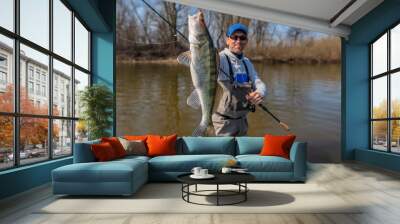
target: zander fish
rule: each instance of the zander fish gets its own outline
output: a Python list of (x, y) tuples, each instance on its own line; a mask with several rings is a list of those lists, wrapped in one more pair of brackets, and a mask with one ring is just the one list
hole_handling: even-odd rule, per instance
[(192, 135), (195, 136), (210, 136), (215, 134), (211, 116), (212, 116), (215, 99), (217, 85), (218, 67), (218, 61), (219, 57), (208, 30), (205, 24), (203, 14), (201, 11), (196, 14), (188, 17), (188, 25), (190, 50), (179, 55), (177, 59), (179, 63), (190, 66), (191, 78), (195, 88), (186, 101), (188, 105), (196, 109), (201, 108), (202, 114), (200, 123), (194, 131)]

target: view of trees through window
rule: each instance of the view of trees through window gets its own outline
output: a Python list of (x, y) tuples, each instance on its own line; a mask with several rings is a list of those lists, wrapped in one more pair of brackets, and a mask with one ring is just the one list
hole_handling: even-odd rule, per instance
[[(16, 5), (14, 0), (1, 0), (0, 5), (0, 160), (0, 170), (66, 156), (72, 155), (72, 148), (75, 140), (87, 140), (87, 133), (85, 124), (75, 127), (79, 119), (79, 111), (73, 108), (78, 108), (80, 92), (90, 84), (90, 33), (88, 29), (63, 0), (19, 0), (19, 13), (14, 14)], [(19, 24), (14, 24), (14, 17), (20, 14)], [(53, 15), (51, 19), (49, 15)]]
[(371, 138), (372, 148), (377, 150), (400, 153), (400, 75), (400, 65), (399, 61), (400, 57), (400, 25), (398, 25), (388, 31), (371, 44), (371, 102), (372, 107), (371, 110), (371, 129), (372, 133)]

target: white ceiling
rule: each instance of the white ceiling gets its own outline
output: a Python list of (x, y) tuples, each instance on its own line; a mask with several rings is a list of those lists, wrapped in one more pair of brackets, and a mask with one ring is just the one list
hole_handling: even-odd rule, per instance
[[(178, 3), (225, 13), (281, 24), (339, 36), (346, 37), (350, 34), (350, 26), (382, 2), (384, 0), (166, 0)], [(337, 14), (350, 3), (349, 7), (340, 14)], [(336, 20), (334, 18), (337, 13)]]
[(336, 12), (337, 12), (351, 0), (253, 0), (249, 1), (237, 0), (224, 0), (225, 2), (240, 3), (245, 3), (252, 6), (273, 9), (280, 11), (304, 16), (308, 16), (316, 18), (321, 18), (325, 20), (328, 20), (334, 16)]

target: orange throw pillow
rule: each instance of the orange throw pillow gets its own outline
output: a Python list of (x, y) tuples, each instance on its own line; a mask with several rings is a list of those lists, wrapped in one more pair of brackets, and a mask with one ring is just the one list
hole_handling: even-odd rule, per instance
[(99, 162), (105, 161), (109, 161), (117, 158), (117, 155), (116, 157), (115, 152), (110, 143), (106, 142), (104, 142), (97, 144), (93, 144), (91, 145), (91, 149), (97, 161), (101, 161)]
[(145, 142), (147, 138), (147, 135), (139, 136), (126, 135), (123, 137), (127, 140), (131, 141), (138, 140), (143, 141)]
[(281, 136), (276, 136), (268, 134), (264, 136), (264, 144), (262, 149), (260, 153), (260, 155), (265, 156), (278, 156), (283, 157), (289, 159), (290, 157), (290, 150), (293, 143), (296, 137), (295, 135)]
[(112, 147), (114, 151), (117, 158), (125, 157), (126, 155), (126, 151), (123, 147), (118, 138), (114, 137), (103, 137), (101, 140), (101, 142), (109, 142)]
[(170, 155), (176, 155), (176, 146), (177, 134), (173, 134), (175, 135), (166, 136), (150, 135), (148, 135), (147, 140), (148, 152), (148, 156), (155, 157), (153, 156)]

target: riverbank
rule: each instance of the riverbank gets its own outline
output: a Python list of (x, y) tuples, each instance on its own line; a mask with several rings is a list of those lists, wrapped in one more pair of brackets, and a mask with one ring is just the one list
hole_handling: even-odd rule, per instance
[(122, 58), (118, 58), (118, 55), (117, 58), (117, 63), (126, 64), (154, 64), (177, 65), (178, 63), (176, 59), (176, 58), (157, 59), (136, 59)]
[[(273, 59), (264, 58), (256, 57), (250, 57), (251, 61), (254, 63), (280, 64), (335, 64), (339, 64), (342, 62), (339, 60), (332, 60), (330, 61), (314, 59), (291, 58)], [(171, 65), (178, 65), (176, 58), (156, 59), (129, 59), (125, 58), (123, 59), (117, 58), (117, 63), (126, 64), (150, 64)]]
[[(333, 37), (327, 37), (329, 38), (300, 40), (292, 43), (290, 42), (283, 42), (278, 44), (267, 46), (260, 46), (258, 47), (249, 45), (244, 54), (254, 62), (258, 62), (274, 64), (341, 64), (341, 42), (339, 38)], [(137, 63), (160, 64), (177, 64), (176, 58), (180, 51), (178, 50), (171, 50), (163, 54), (156, 54), (154, 49), (132, 49), (129, 51), (117, 51), (117, 61), (123, 63), (131, 63), (129, 64)], [(181, 51), (185, 51), (183, 48)]]
[(288, 43), (275, 45), (266, 47), (254, 48), (244, 53), (254, 61), (265, 62), (277, 63), (300, 64), (339, 64), (341, 61), (341, 42), (339, 38), (333, 37), (326, 38), (314, 40), (313, 39), (307, 40), (298, 41), (294, 43)]

